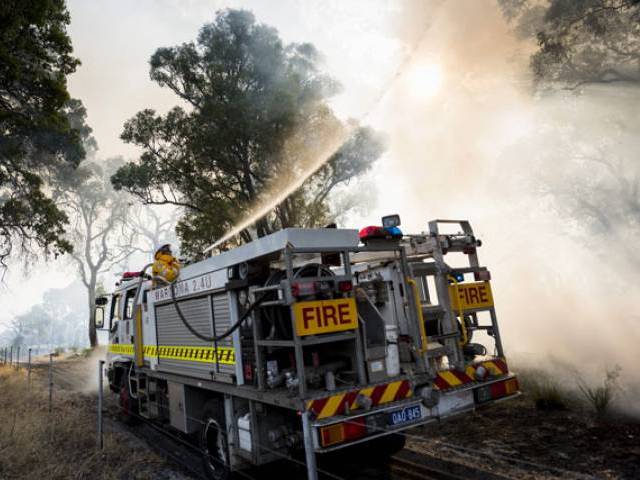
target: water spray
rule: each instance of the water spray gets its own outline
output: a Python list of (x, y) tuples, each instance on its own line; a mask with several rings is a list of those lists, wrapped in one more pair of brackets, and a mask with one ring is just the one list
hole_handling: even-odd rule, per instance
[(414, 62), (415, 53), (420, 46), (430, 26), (428, 23), (423, 30), (418, 40), (408, 52), (390, 79), (374, 100), (369, 108), (354, 122), (348, 124), (341, 134), (334, 137), (314, 162), (291, 183), (280, 189), (272, 187), (273, 191), (266, 195), (267, 200), (252, 209), (245, 218), (237, 223), (223, 236), (202, 252), (206, 255), (244, 230), (266, 215), (290, 195), (303, 185), (305, 181), (313, 175), (335, 155), (355, 129), (355, 126), (367, 120), (375, 111), (385, 98), (394, 85)]

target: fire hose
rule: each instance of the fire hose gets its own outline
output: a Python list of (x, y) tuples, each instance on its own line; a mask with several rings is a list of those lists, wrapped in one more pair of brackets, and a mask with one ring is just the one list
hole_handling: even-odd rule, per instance
[(176, 311), (180, 319), (186, 328), (195, 336), (204, 341), (211, 342), (218, 342), (229, 336), (240, 327), (242, 323), (246, 320), (255, 307), (256, 307), (266, 298), (264, 293), (250, 305), (235, 323), (225, 332), (219, 335), (209, 336), (203, 335), (195, 330), (188, 322), (184, 316), (175, 296), (175, 285), (177, 282), (177, 278), (175, 281), (170, 283), (169, 287), (171, 294), (171, 298)]
[[(235, 323), (226, 331), (220, 335), (208, 336), (201, 334), (191, 326), (183, 314), (175, 295), (175, 286), (178, 280), (178, 278), (172, 282), (168, 282), (162, 277), (155, 276), (151, 279), (168, 284), (171, 294), (171, 299), (177, 314), (183, 324), (193, 335), (202, 340), (208, 342), (218, 342), (230, 336), (234, 331), (238, 329), (256, 307), (266, 298), (264, 293), (250, 305)], [(149, 264), (144, 267), (140, 273), (140, 278), (137, 291), (135, 297), (137, 303), (143, 281), (145, 277), (145, 271), (154, 264)]]

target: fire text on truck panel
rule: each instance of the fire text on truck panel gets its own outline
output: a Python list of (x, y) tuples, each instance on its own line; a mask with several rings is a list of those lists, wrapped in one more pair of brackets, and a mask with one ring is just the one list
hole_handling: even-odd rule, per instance
[(327, 333), (354, 329), (358, 328), (357, 314), (355, 302), (354, 298), (344, 298), (344, 299), (298, 302), (293, 305), (296, 327), (296, 332), (298, 336)]

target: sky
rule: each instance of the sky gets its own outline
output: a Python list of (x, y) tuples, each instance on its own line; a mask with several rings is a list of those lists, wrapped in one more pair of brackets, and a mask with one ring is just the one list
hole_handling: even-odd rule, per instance
[[(367, 109), (403, 58), (403, 43), (393, 36), (389, 18), (400, 14), (397, 1), (307, 1), (283, 0), (276, 2), (255, 0), (250, 1), (143, 0), (134, 2), (117, 0), (99, 2), (72, 0), (67, 2), (71, 17), (69, 31), (76, 55), (83, 63), (68, 79), (70, 95), (81, 99), (87, 109), (88, 123), (92, 128), (102, 157), (121, 156), (134, 159), (139, 152), (136, 147), (125, 143), (119, 138), (125, 121), (145, 107), (164, 112), (179, 103), (173, 94), (149, 80), (149, 58), (157, 48), (195, 40), (200, 26), (214, 19), (216, 11), (226, 8), (244, 8), (253, 11), (258, 21), (276, 27), (285, 42), (312, 42), (325, 55), (325, 70), (342, 83), (344, 90), (334, 101), (332, 106), (341, 118), (358, 117)], [(32, 305), (41, 301), (43, 292), (50, 288), (71, 283), (75, 276), (73, 267), (63, 260), (30, 267), (25, 277), (18, 265), (7, 274), (0, 298), (7, 307), (0, 312), (0, 327), (15, 315), (27, 311)]]
[[(541, 192), (556, 183), (582, 180), (593, 171), (576, 170), (560, 156), (563, 131), (583, 130), (602, 135), (604, 126), (597, 119), (620, 114), (639, 123), (640, 97), (635, 90), (594, 89), (579, 97), (539, 100), (532, 95), (528, 59), (535, 44), (516, 39), (493, 0), (347, 0), (251, 0), (239, 1), (154, 0), (90, 2), (85, 0), (68, 1), (72, 20), (69, 31), (81, 65), (69, 80), (70, 93), (84, 102), (102, 156), (137, 157), (137, 150), (118, 139), (124, 122), (145, 107), (164, 112), (178, 103), (175, 97), (149, 80), (148, 61), (155, 49), (194, 40), (200, 27), (224, 7), (245, 8), (253, 11), (258, 21), (275, 27), (285, 42), (312, 42), (324, 56), (324, 69), (342, 84), (343, 90), (330, 104), (341, 118), (355, 118), (381, 131), (387, 138), (387, 150), (363, 181), (372, 186), (373, 202), (345, 220), (344, 226), (355, 228), (378, 223), (381, 215), (399, 213), (406, 232), (425, 231), (428, 219), (441, 218), (470, 219), (483, 243), (479, 259), (493, 271), (494, 292), (507, 351), (527, 353), (544, 350), (544, 356), (565, 358), (594, 371), (612, 362), (632, 366), (638, 335), (630, 297), (621, 286), (637, 284), (636, 272), (611, 269), (626, 260), (614, 250), (609, 257), (598, 256), (566, 226), (566, 220)], [(59, 261), (34, 268), (27, 278), (12, 271), (0, 299), (11, 299), (10, 307), (0, 312), (0, 323), (40, 300), (43, 290), (73, 282), (73, 269)], [(616, 329), (601, 319), (614, 318)], [(357, 181), (348, 188), (364, 188)]]

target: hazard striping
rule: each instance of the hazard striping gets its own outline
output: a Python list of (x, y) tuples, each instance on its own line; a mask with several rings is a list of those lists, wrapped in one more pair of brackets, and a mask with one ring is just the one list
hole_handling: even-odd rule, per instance
[[(165, 359), (206, 363), (231, 364), (235, 364), (235, 353), (233, 347), (202, 347), (180, 346), (167, 346), (145, 345), (143, 348), (144, 357), (157, 357), (161, 359)], [(111, 344), (108, 351), (115, 354), (128, 355), (134, 355), (134, 346), (131, 344)]]
[(451, 370), (439, 371), (434, 381), (435, 387), (440, 390), (444, 390), (475, 382), (477, 381), (475, 375), (477, 369), (481, 366), (488, 370), (490, 376), (495, 377), (504, 375), (508, 373), (508, 367), (506, 363), (503, 359), (492, 359), (494, 360), (483, 361), (475, 364), (469, 365), (465, 368), (465, 371)]
[(352, 411), (364, 407), (358, 403), (358, 396), (364, 396), (371, 400), (371, 406), (375, 406), (401, 400), (412, 396), (413, 392), (409, 380), (402, 380), (394, 382), (351, 391), (341, 394), (314, 400), (307, 401), (306, 409), (314, 414), (317, 419), (321, 419), (342, 414), (348, 414)]

